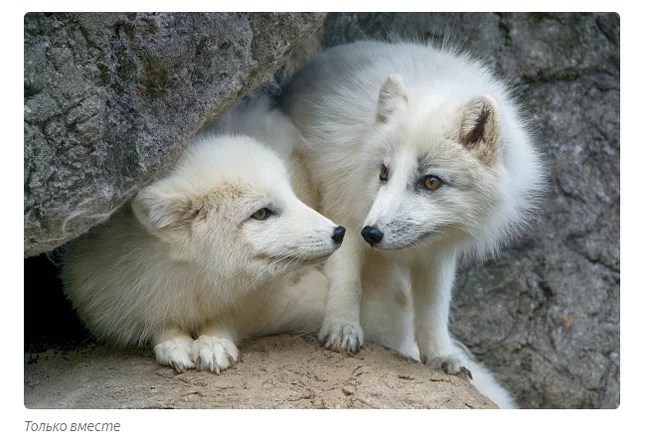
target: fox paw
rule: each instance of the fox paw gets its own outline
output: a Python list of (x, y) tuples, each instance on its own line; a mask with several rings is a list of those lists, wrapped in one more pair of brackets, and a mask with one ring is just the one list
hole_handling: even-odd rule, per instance
[(325, 348), (333, 351), (358, 353), (362, 347), (364, 342), (364, 337), (362, 327), (357, 323), (344, 323), (325, 320), (321, 328), (319, 335), (319, 339)]
[(459, 376), (467, 380), (473, 379), (472, 373), (468, 368), (464, 366), (462, 360), (453, 356), (439, 356), (425, 362), (428, 366), (434, 369), (439, 369), (446, 373), (446, 374)]
[(188, 369), (193, 369), (195, 365), (192, 359), (192, 338), (188, 336), (184, 337), (178, 337), (161, 342), (154, 346), (154, 351), (156, 358), (156, 360), (159, 364), (172, 367), (176, 372), (180, 373)]
[(201, 370), (209, 371), (217, 374), (229, 368), (237, 362), (239, 353), (237, 348), (231, 340), (213, 336), (203, 335), (193, 342), (192, 349), (193, 354), (196, 364), (196, 369)]

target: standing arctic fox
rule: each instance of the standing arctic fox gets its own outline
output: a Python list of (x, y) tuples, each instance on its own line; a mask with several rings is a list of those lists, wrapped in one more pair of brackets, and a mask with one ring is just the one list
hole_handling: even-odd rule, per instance
[(323, 261), (341, 245), (345, 230), (304, 204), (293, 192), (287, 167), (293, 165), (292, 151), (298, 136), (290, 122), (278, 111), (271, 111), (266, 97), (237, 107), (196, 138), (167, 175), (141, 190), (130, 206), (70, 245), (66, 252), (63, 274), (68, 296), (84, 322), (97, 337), (119, 344), (152, 344), (158, 362), (180, 371), (191, 368), (220, 372), (233, 364), (238, 358), (237, 341), (243, 337), (293, 331), (309, 332), (317, 330), (322, 319), (327, 283), (325, 276), (312, 266), (296, 271), (299, 266)]
[[(449, 308), (458, 257), (492, 255), (524, 225), (544, 184), (542, 162), (518, 109), (505, 86), (481, 64), (457, 52), (413, 43), (389, 43), (366, 41), (334, 47), (311, 60), (285, 85), (278, 105), (289, 116), (305, 141), (304, 158), (320, 200), (318, 211), (348, 228), (348, 235), (341, 248), (327, 262), (324, 270), (331, 283), (320, 337), (328, 348), (356, 352), (365, 342), (360, 319), (362, 288), (378, 274), (367, 268), (369, 258), (385, 258), (407, 270), (412, 285), (413, 307), (412, 329), (421, 361), (452, 374), (466, 373), (469, 359), (451, 338), (448, 328)], [(512, 406), (509, 396), (484, 389), (475, 381), (478, 388), (502, 406)]]

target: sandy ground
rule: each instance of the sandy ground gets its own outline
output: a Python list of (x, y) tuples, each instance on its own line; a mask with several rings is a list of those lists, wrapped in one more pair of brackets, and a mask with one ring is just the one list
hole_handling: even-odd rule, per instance
[(241, 344), (241, 361), (232, 368), (218, 375), (193, 371), (177, 374), (172, 369), (157, 365), (149, 352), (121, 351), (99, 346), (89, 345), (73, 351), (49, 350), (43, 353), (25, 355), (25, 405), (29, 408), (461, 408), (497, 408), (464, 379), (445, 375), (379, 346), (369, 345), (356, 356), (330, 352), (320, 347), (315, 339), (283, 335), (248, 341)]

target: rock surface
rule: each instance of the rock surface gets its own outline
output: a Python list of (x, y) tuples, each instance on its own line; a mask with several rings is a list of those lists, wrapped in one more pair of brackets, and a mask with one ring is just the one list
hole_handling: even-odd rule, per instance
[(79, 235), (107, 218), (111, 212), (136, 194), (138, 189), (157, 177), (175, 161), (186, 144), (207, 121), (216, 118), (238, 99), (249, 92), (281, 64), (294, 45), (322, 25), (323, 13), (123, 13), (30, 13), (25, 16), (24, 115), (24, 255), (31, 256), (50, 250)]
[(193, 371), (177, 374), (170, 368), (157, 365), (152, 356), (137, 352), (111, 351), (105, 348), (90, 347), (69, 352), (51, 351), (35, 355), (26, 353), (25, 380), (25, 406), (30, 409), (41, 408), (497, 408), (464, 379), (445, 375), (379, 346), (370, 345), (358, 356), (350, 356), (326, 351), (313, 339), (283, 335), (248, 341), (242, 344), (242, 361), (220, 375)]
[[(497, 73), (514, 82), (534, 124), (537, 138), (547, 155), (550, 176), (548, 197), (530, 231), (517, 246), (504, 252), (496, 262), (463, 269), (457, 279), (453, 313), (455, 334), (513, 391), (521, 407), (616, 408), (619, 404), (619, 282), (620, 278), (619, 69), (619, 17), (615, 14), (540, 14), (440, 13), (412, 14), (347, 13), (327, 15), (323, 32), (323, 48), (364, 38), (382, 38), (393, 36), (454, 42), (492, 65)], [(307, 54), (313, 54), (314, 41), (309, 43)]]

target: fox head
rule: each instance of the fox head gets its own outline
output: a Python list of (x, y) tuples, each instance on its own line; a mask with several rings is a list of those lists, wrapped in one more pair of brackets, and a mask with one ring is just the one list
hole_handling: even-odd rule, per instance
[(306, 263), (314, 263), (322, 261), (334, 252), (341, 244), (345, 230), (307, 206), (296, 197), (290, 185), (289, 175), (281, 161), (272, 151), (253, 139), (242, 136), (209, 136), (198, 139), (166, 177), (141, 190), (132, 203), (133, 213), (148, 232), (167, 245), (169, 256), (175, 260), (197, 264), (197, 268), (204, 268), (218, 281), (230, 278), (251, 286)]
[(443, 93), (438, 99), (429, 92), (425, 95), (407, 89), (400, 75), (390, 75), (380, 88), (373, 132), (364, 149), (365, 165), (370, 168), (368, 186), (375, 198), (363, 225), (362, 236), (374, 248), (385, 250), (423, 247), (446, 241), (475, 240), (485, 238), (486, 234), (507, 195), (504, 186), (508, 175), (502, 163), (502, 127), (499, 107), (492, 96), (484, 94), (469, 98), (451, 99)]

